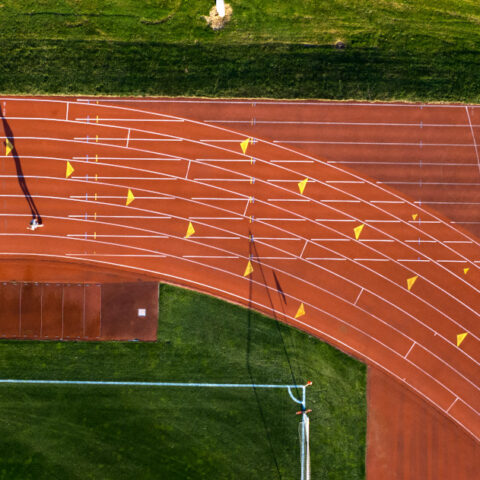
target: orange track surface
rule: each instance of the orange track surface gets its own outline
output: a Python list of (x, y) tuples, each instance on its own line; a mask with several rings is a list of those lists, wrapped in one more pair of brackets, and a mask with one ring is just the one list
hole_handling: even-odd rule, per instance
[[(254, 308), (304, 330), (386, 372), (437, 407), (476, 439), (480, 440), (479, 262), (480, 239), (434, 210), (364, 174), (257, 135), (244, 155), (240, 146), (246, 135), (232, 128), (190, 119), (194, 115), (172, 116), (158, 103), (102, 100), (2, 98), (0, 102), (30, 192), (45, 225), (33, 233), (25, 229), (31, 216), (19, 183), (12, 154), (1, 156), (0, 225), (2, 259), (28, 258), (72, 261), (126, 271), (187, 286)], [(305, 125), (282, 126), (292, 138), (303, 135)], [(281, 120), (283, 110), (275, 105), (269, 114)], [(461, 347), (456, 346), (457, 334), (469, 332)], [(354, 227), (365, 225), (358, 240), (354, 236)], [(407, 278), (418, 277), (411, 290), (407, 290)], [(67, 160), (74, 168), (73, 174), (66, 179)], [(126, 207), (128, 188), (136, 199)], [(189, 221), (196, 233), (185, 239)], [(243, 275), (250, 260), (254, 272)], [(302, 195), (297, 184), (307, 179)], [(296, 315), (302, 302), (306, 314)], [(228, 103), (230, 110), (245, 108)], [(396, 126), (399, 135), (408, 127)], [(396, 166), (406, 174), (408, 166)], [(208, 104), (213, 116), (216, 105)], [(349, 126), (341, 127), (347, 137)]]

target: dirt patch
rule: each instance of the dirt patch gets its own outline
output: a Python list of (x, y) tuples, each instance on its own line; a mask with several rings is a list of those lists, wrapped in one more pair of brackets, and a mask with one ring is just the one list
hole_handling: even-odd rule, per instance
[(219, 15), (217, 11), (216, 6), (213, 6), (210, 11), (208, 16), (203, 17), (206, 21), (209, 26), (214, 30), (219, 30), (223, 28), (230, 20), (232, 16), (233, 10), (230, 4), (225, 4), (225, 15), (222, 19)]

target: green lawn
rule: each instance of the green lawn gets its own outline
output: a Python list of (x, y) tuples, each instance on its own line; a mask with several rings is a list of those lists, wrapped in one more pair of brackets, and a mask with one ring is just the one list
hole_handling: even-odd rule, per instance
[[(258, 479), (296, 479), (299, 475), (298, 418), (295, 405), (284, 391), (248, 390), (195, 390), (113, 387), (0, 385), (0, 479), (16, 480), (41, 479)], [(80, 343), (0, 341), (0, 371), (3, 378), (175, 381), (188, 382), (285, 383), (313, 381), (307, 398), (311, 421), (312, 478), (351, 480), (364, 478), (366, 419), (366, 369), (364, 365), (307, 335), (262, 316), (213, 298), (162, 284), (160, 292), (160, 315), (158, 341), (154, 343)]]
[[(54, 93), (158, 95), (237, 96), (299, 98), (334, 98), (480, 101), (480, 4), (475, 0), (280, 0), (232, 0), (233, 19), (223, 31), (212, 32), (201, 16), (207, 14), (215, 0), (95, 0), (4, 0), (0, 5), (0, 90), (4, 93)], [(348, 45), (346, 50), (335, 50), (332, 44), (341, 39)]]

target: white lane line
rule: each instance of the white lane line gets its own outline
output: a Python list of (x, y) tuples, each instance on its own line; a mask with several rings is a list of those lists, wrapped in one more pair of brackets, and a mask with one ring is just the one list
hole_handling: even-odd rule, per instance
[(469, 113), (468, 106), (465, 106), (465, 109), (467, 116), (471, 132), (474, 146), (477, 162), (479, 170), (480, 172), (480, 157), (479, 155), (476, 141), (473, 127), (471, 121), (470, 115)]
[(447, 415), (453, 406), (454, 406), (458, 399), (458, 397), (456, 397), (450, 405), (446, 411)]
[(189, 172), (191, 164), (191, 161), (189, 161), (188, 164), (185, 176), (184, 178), (187, 179), (188, 177)]
[(467, 263), (463, 260), (435, 260), (439, 263), (463, 263), (461, 264)]
[(243, 239), (241, 237), (223, 236), (201, 236), (195, 235), (195, 239), (203, 239), (222, 240), (239, 240)]
[(279, 199), (274, 198), (270, 199), (267, 199), (268, 202), (310, 202), (310, 199)]
[[(140, 118), (136, 119), (132, 118), (133, 119), (127, 118), (106, 118), (100, 117), (98, 121), (109, 121), (116, 122), (114, 121), (123, 122), (123, 121), (130, 122), (159, 122), (178, 123), (182, 123), (186, 121), (183, 119), (173, 119), (165, 118), (167, 119), (147, 118)], [(77, 121), (87, 121), (90, 119), (86, 117), (85, 118), (79, 117), (74, 119)]]
[(356, 181), (338, 180), (328, 180), (324, 183), (331, 184), (363, 184), (366, 182), (362, 181)]
[(349, 242), (353, 240), (354, 239), (342, 238), (313, 238), (310, 240), (315, 241), (326, 241), (343, 242)]
[(228, 258), (233, 259), (237, 259), (241, 257), (237, 256), (227, 256), (229, 255), (221, 256), (216, 256), (196, 255), (184, 255), (181, 257), (188, 258), (199, 258), (218, 259), (224, 259)]
[(361, 243), (370, 242), (380, 242), (393, 243), (394, 241), (395, 240), (387, 239), (361, 239), (357, 240)]
[(407, 243), (421, 244), (424, 243), (438, 243), (438, 240), (424, 240), (418, 239), (416, 240), (404, 240), (406, 244)]
[(450, 182), (433, 182), (417, 181), (413, 182), (409, 181), (391, 181), (385, 182), (381, 181), (377, 181), (376, 184), (393, 185), (416, 185), (420, 186), (431, 185), (437, 186), (439, 185), (464, 186), (479, 186), (480, 183)]
[(192, 180), (197, 181), (207, 181), (214, 182), (212, 181), (223, 182), (250, 182), (250, 179), (247, 178), (243, 179), (239, 179), (221, 178), (195, 178)]
[(167, 258), (167, 255), (159, 254), (116, 254), (94, 253), (87, 253), (83, 252), (81, 253), (65, 253), (66, 257), (67, 256), (98, 257), (137, 257), (158, 258)]
[(320, 202), (327, 203), (361, 203), (361, 201), (359, 200), (351, 200), (343, 199), (345, 200), (333, 199), (321, 199)]
[(259, 237), (255, 236), (255, 240), (265, 240), (284, 241), (300, 241), (304, 240), (300, 238), (293, 238), (284, 237), (286, 238), (280, 237)]
[(243, 217), (189, 217), (189, 219), (194, 220), (226, 220), (230, 221), (235, 220), (243, 220)]
[[(126, 200), (126, 195), (120, 196), (102, 196), (98, 195), (95, 197), (93, 193), (89, 195), (70, 195), (69, 198), (86, 200), (94, 203), (96, 199), (121, 199)], [(136, 196), (135, 199), (138, 200), (142, 199), (157, 200), (175, 200), (175, 197), (171, 197), (149, 196), (151, 197), (145, 196)]]
[(477, 163), (456, 163), (434, 162), (400, 162), (378, 161), (345, 161), (343, 160), (335, 161), (327, 161), (328, 164), (352, 164), (365, 166), (370, 165), (384, 165), (407, 166), (455, 166), (453, 167), (462, 166), (469, 166), (467, 167), (477, 166)]
[[(109, 177), (99, 176), (94, 178), (101, 180), (138, 180), (159, 181), (168, 181), (177, 180), (176, 178), (172, 177)], [(83, 180), (85, 179), (85, 176), (71, 176), (70, 178), (74, 179)], [(31, 178), (39, 178), (35, 176)], [(26, 175), (25, 178), (29, 178)], [(95, 182), (91, 182), (89, 183), (93, 183)]]
[[(131, 138), (128, 136), (127, 141), (141, 141), (164, 142), (181, 142), (184, 140), (181, 138)], [(117, 141), (121, 142), (125, 141), (125, 137), (102, 137), (98, 136), (98, 141)], [(96, 139), (92, 137), (74, 137), (74, 140), (79, 141), (90, 143), (93, 143), (92, 139)], [(157, 134), (160, 135), (162, 134)]]
[(416, 344), (416, 342), (413, 342), (411, 346), (408, 351), (404, 357), (406, 360), (408, 356), (413, 348)]
[(474, 243), (470, 240), (462, 241), (464, 240), (447, 240), (442, 243), (460, 244), (471, 244)]
[(315, 163), (314, 161), (310, 160), (272, 160), (269, 162), (274, 164), (277, 163), (281, 164), (282, 163)]
[(378, 200), (374, 200), (369, 203), (378, 204), (403, 204), (406, 202), (402, 201), (396, 201)]
[(431, 205), (435, 204), (450, 205), (480, 205), (480, 202), (451, 202), (433, 201), (416, 201), (413, 203), (420, 204), (427, 204)]
[(95, 216), (91, 214), (77, 215), (70, 215), (69, 213), (68, 217), (71, 218), (79, 218), (83, 219), (94, 218), (108, 218), (141, 219), (152, 219), (161, 220), (170, 219), (173, 217), (169, 216), (147, 216), (135, 215), (131, 216), (121, 215), (97, 215), (94, 217)]
[(169, 238), (169, 236), (167, 235), (125, 235), (121, 234), (111, 235), (98, 234), (94, 233), (96, 234), (69, 234), (65, 235), (68, 237), (91, 238)]
[(353, 219), (315, 219), (316, 222), (355, 222), (355, 220)]
[(297, 219), (299, 218), (270, 218), (260, 217), (255, 220), (262, 221), (297, 221), (302, 222), (307, 220), (303, 218)]
[(128, 148), (130, 139), (130, 134), (131, 132), (130, 127), (128, 130), (126, 143), (126, 147)]
[(209, 197), (192, 197), (192, 200), (205, 201), (245, 201), (245, 200), (249, 201), (249, 198), (235, 198)]
[(430, 262), (430, 259), (398, 259), (395, 261), (400, 262), (417, 262), (426, 263)]
[(382, 259), (364, 258), (355, 258), (352, 260), (357, 261), (366, 261), (383, 262), (387, 262), (391, 260), (389, 259)]
[[(104, 157), (99, 156), (95, 159), (102, 160), (122, 160), (129, 161), (184, 161), (180, 158), (170, 158), (148, 157)], [(92, 160), (92, 156), (86, 157), (88, 156), (75, 156), (71, 159), (76, 160), (87, 161)]]
[(354, 305), (357, 305), (358, 301), (360, 298), (360, 297), (364, 290), (362, 287), (354, 303)]
[(195, 161), (201, 162), (206, 161), (211, 162), (215, 162), (234, 163), (251, 163), (251, 159), (216, 159), (200, 158), (196, 158)]
[(65, 118), (68, 122), (69, 106), (70, 102), (66, 102), (66, 116)]
[(399, 220), (380, 220), (368, 219), (364, 221), (366, 222), (364, 223), (401, 223), (401, 221)]
[(336, 261), (344, 261), (348, 260), (345, 258), (327, 257), (306, 257), (306, 260), (326, 261), (331, 261), (329, 260)]
[(274, 140), (273, 143), (280, 144), (311, 144), (354, 145), (362, 145), (387, 146), (415, 146), (417, 147), (421, 145), (423, 147), (427, 146), (438, 147), (471, 147), (471, 144), (440, 143), (400, 142), (361, 142), (333, 141), (307, 140)]
[(309, 241), (307, 240), (306, 240), (303, 247), (301, 252), (299, 256), (299, 258), (302, 258), (307, 245), (308, 245)]

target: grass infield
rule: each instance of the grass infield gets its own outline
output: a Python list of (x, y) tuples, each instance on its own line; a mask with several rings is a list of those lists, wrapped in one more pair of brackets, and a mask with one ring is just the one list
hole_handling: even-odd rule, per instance
[[(244, 96), (251, 97), (410, 100), (480, 101), (480, 4), (475, 0), (288, 0), (231, 0), (233, 18), (223, 31), (213, 32), (201, 16), (207, 14), (215, 0), (41, 0), (4, 0), (0, 5), (0, 91), (4, 93), (141, 95)], [(346, 50), (334, 49), (333, 45), (340, 40), (346, 44)]]
[[(159, 389), (123, 387), (0, 385), (0, 479), (16, 480), (67, 479), (252, 479), (296, 479), (299, 475), (298, 409), (285, 391)], [(2, 378), (205, 382), (234, 383), (304, 383), (311, 379), (314, 383), (308, 390), (307, 400), (311, 413), (311, 446), (313, 478), (361, 480), (365, 474), (366, 399), (366, 369), (364, 365), (312, 337), (263, 316), (214, 298), (162, 284), (160, 291), (160, 315), (158, 341), (154, 343), (117, 342), (95, 343), (12, 341), (0, 341), (0, 369)]]

